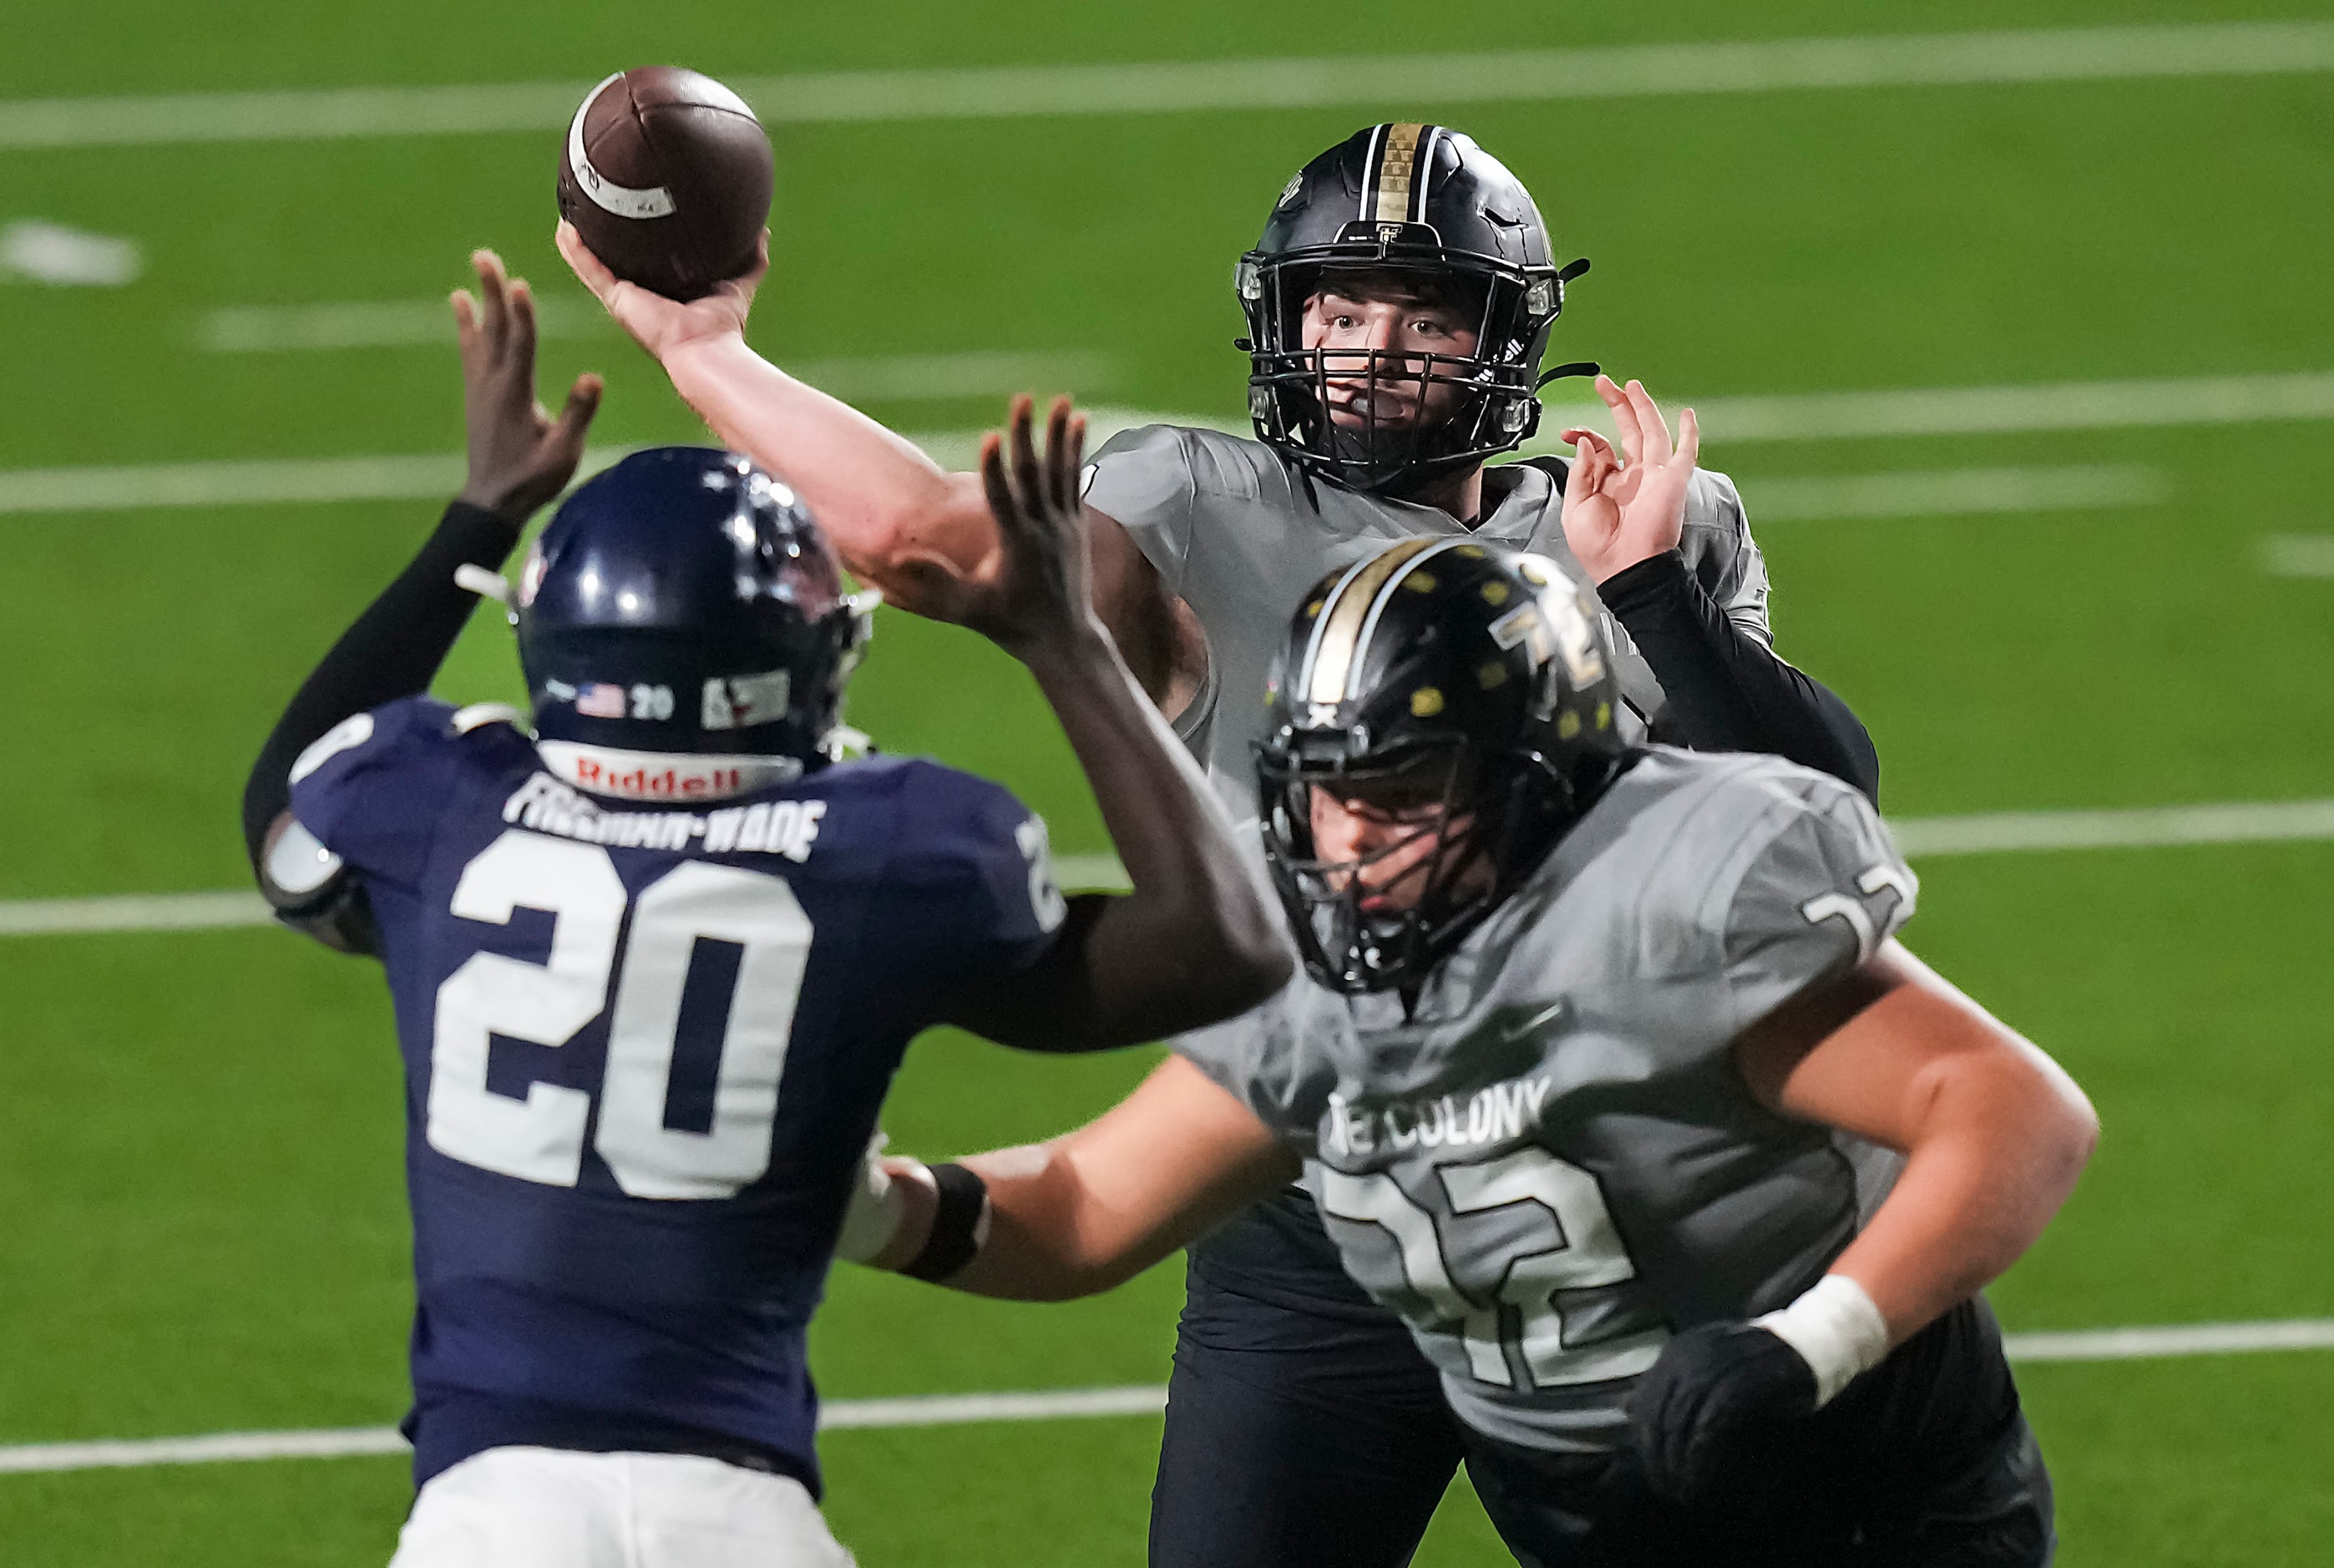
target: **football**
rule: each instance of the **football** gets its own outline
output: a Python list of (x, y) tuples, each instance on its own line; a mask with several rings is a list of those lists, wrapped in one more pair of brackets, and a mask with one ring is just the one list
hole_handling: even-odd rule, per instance
[(738, 95), (706, 75), (675, 67), (644, 67), (612, 75), (591, 91), (570, 123), (557, 183), (558, 209), (615, 275), (676, 300), (696, 299), (752, 267), (767, 218), (775, 178), (772, 148), (751, 108)]

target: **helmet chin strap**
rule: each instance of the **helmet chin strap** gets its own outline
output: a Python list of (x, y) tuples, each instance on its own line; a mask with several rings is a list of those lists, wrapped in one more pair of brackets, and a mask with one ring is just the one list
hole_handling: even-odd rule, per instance
[(1601, 374), (1601, 364), (1596, 361), (1570, 361), (1555, 367), (1542, 373), (1534, 383), (1535, 392), (1558, 380), (1580, 377), (1592, 378)]

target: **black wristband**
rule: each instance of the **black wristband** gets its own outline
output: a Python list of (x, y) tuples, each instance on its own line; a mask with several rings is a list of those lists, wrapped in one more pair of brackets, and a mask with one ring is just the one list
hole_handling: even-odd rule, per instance
[(928, 1168), (937, 1188), (937, 1204), (931, 1231), (923, 1248), (898, 1272), (924, 1281), (938, 1283), (959, 1272), (973, 1259), (986, 1236), (989, 1200), (985, 1181), (976, 1173), (958, 1162), (947, 1162)]

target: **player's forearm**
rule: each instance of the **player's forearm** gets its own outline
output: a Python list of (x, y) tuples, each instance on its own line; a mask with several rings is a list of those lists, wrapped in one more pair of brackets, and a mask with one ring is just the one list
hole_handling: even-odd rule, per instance
[(298, 689), (268, 737), (247, 780), (242, 809), (247, 853), (256, 867), (270, 827), (289, 804), (289, 770), (302, 751), (342, 720), (397, 698), (427, 690), (477, 603), (476, 596), (455, 582), (455, 571), (463, 564), (497, 569), (515, 547), (524, 523), (458, 500), (451, 505), (414, 559), (344, 632)]
[(1206, 780), (1098, 627), (1075, 645), (1048, 650), (1028, 661), (1085, 772), (1133, 891), (1111, 902), (1096, 921), (1085, 943), (1099, 1016), (1088, 1022), (1098, 1034), (1126, 1043), (1153, 1039), (1232, 1015), (1263, 1000), (1286, 983), (1294, 967), (1278, 918), (1242, 860), (1230, 822)]
[(1130, 1278), (1181, 1245), (1181, 1232), (1160, 1227), (1130, 1227), (1125, 1211), (1111, 1212), (1083, 1188), (1073, 1162), (1056, 1142), (997, 1150), (957, 1163), (979, 1178), (985, 1190), (985, 1209), (977, 1222), (977, 1242), (961, 1237), (934, 1243), (935, 1223), (943, 1217), (933, 1169), (911, 1160), (888, 1160), (893, 1174), (892, 1235), (881, 1250), (863, 1260), (872, 1267), (906, 1273), (969, 1294), (1010, 1300), (1060, 1301), (1097, 1294)]
[(2032, 1246), (2069, 1197), (2096, 1143), (2098, 1124), (2088, 1102), (2069, 1079), (2030, 1045), (2023, 1059), (1948, 1063), (1924, 1089), (1927, 1106), (1903, 1172), (1879, 1212), (1830, 1269), (1861, 1284), (1888, 1323), (1891, 1344), (1899, 1343), (2001, 1275)]
[(976, 1294), (1017, 1299), (1064, 1299), (1104, 1290), (1156, 1262), (1249, 1202), (1285, 1184), (1297, 1173), (1297, 1160), (1248, 1107), (1181, 1056), (1170, 1056), (1125, 1100), (1086, 1127), (1040, 1145), (992, 1151), (948, 1167), (925, 1168), (910, 1159), (885, 1160), (885, 1169), (913, 1183), (887, 1222), (846, 1225), (846, 1230), (889, 1232), (885, 1243), (864, 1255), (873, 1264)]
[(975, 476), (945, 472), (916, 446), (844, 402), (784, 372), (732, 335), (693, 341), (672, 352), (664, 363), (675, 388), (726, 444), (786, 480), (806, 502), (847, 567), (863, 580), (883, 587), (898, 603), (893, 568), (904, 558), (936, 556), (965, 570), (983, 560), (994, 545), (995, 533)]
[(1664, 691), (1664, 736), (1700, 750), (1763, 751), (1831, 774), (1877, 802), (1879, 770), (1876, 751), (1864, 725), (1838, 696), (1777, 656), (1764, 642), (1733, 622), (1693, 577), (1675, 551), (1632, 565), (1599, 583), (1600, 595), (1644, 657)]

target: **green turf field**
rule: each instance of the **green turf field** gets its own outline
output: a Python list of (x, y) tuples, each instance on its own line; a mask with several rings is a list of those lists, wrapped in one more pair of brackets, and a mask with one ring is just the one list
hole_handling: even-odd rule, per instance
[[(1471, 130), (1535, 187), (1565, 254), (1596, 258), (1560, 325), (1555, 358), (1594, 357), (1673, 399), (2334, 371), (2334, 72), (1444, 103), (1381, 94), (1312, 108), (787, 125), (758, 346), (784, 362), (1010, 351), (1084, 360), (1071, 390), (1094, 402), (1229, 420), (1242, 405), (1229, 271), (1290, 171), (1319, 148), (1378, 117), (1442, 119)], [(1712, 419), (1704, 460), (1736, 475), (1771, 562), (1782, 649), (1849, 697), (1880, 744), (1894, 816), (2334, 797), (2334, 580), (2264, 573), (2265, 537), (2333, 533), (2334, 454), (2323, 418), (1736, 442)], [(0, 938), (0, 1445), (389, 1423), (401, 1410), (407, 1286), (396, 1069), (378, 973), (265, 929)], [(2103, 1114), (2103, 1150), (2060, 1225), (1993, 1295), (2013, 1331), (2334, 1316), (2327, 1008), (2334, 843), (2271, 843), (1928, 859), (1912, 945), (2069, 1064)], [(466, 251), (490, 243), (555, 298), (575, 295), (549, 244), (557, 132), (36, 148), (7, 145), (0, 102), (0, 502), (21, 469), (448, 453), (461, 438), (452, 351), (427, 345), (227, 353), (206, 347), (218, 311), (423, 301), (463, 282)], [(1955, 5), (1485, 4), (1435, 7), (1153, 0), (1085, 8), (877, 0), (848, 7), (405, 5), (371, 8), (16, 0), (6, 15), (7, 98), (566, 81), (668, 58), (723, 74), (1452, 51), (2332, 16), (2299, 0), (1966, 0)], [(0, 901), (239, 887), (236, 804), (251, 754), (308, 664), (429, 528), (427, 500), (0, 512), (0, 659), (11, 695), (0, 773)], [(2317, 1563), (2334, 1541), (2334, 1352), (2046, 1365), (2021, 1376), (2057, 1477), (2070, 1568)], [(1156, 1420), (1120, 1419), (835, 1433), (825, 1443), (835, 1528), (869, 1565), (1137, 1563)], [(381, 1457), (0, 1476), (0, 1559), (13, 1565), (381, 1563), (408, 1499), (400, 1460)], [(817, 1372), (834, 1399), (1160, 1382), (1181, 1283), (1170, 1268), (1098, 1303), (1017, 1309), (844, 1270), (815, 1335)], [(1061, 851), (1105, 851), (1098, 822), (1027, 679), (971, 638), (886, 613), (852, 714), (882, 742), (1003, 777), (1049, 816)], [(921, 1043), (886, 1118), (901, 1146), (940, 1154), (1056, 1131), (1112, 1101), (1150, 1059), (1021, 1060), (960, 1037)], [(1761, 521), (1762, 484), (1970, 468), (2115, 468), (2155, 498), (2006, 514)], [(608, 444), (694, 437), (655, 367), (587, 319), (545, 348), (547, 377), (604, 370)], [(121, 287), (48, 286), (6, 271), (5, 229), (32, 219), (136, 243), (143, 274)], [(903, 430), (969, 432), (998, 406), (989, 394), (866, 401)], [(457, 651), (448, 696), (509, 695), (507, 634), (486, 622)], [(1421, 1563), (1503, 1561), (1461, 1483)]]

